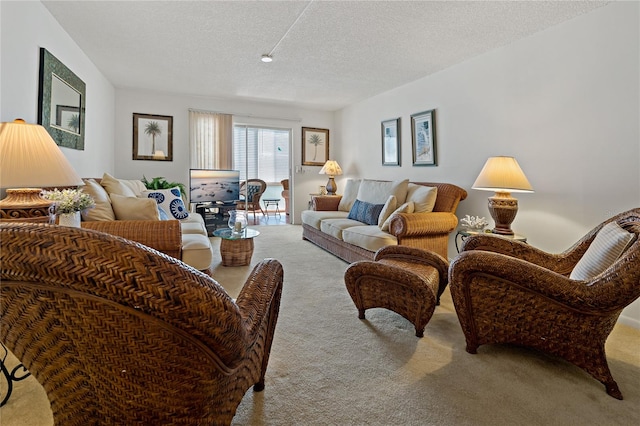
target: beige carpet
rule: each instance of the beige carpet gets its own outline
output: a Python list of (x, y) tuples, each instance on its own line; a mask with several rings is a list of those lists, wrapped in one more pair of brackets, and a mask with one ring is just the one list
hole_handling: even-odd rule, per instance
[[(618, 324), (607, 342), (609, 365), (625, 398), (622, 402), (609, 397), (601, 384), (579, 369), (559, 359), (523, 349), (505, 346), (481, 346), (477, 355), (466, 354), (464, 339), (447, 290), (422, 339), (415, 338), (413, 326), (402, 317), (382, 309), (368, 310), (366, 322), (360, 320), (341, 279), (347, 264), (302, 239), (299, 225), (256, 227), (263, 233), (255, 241), (254, 263), (265, 257), (273, 257), (283, 262), (285, 273), (283, 297), (264, 392), (248, 391), (236, 414), (233, 425), (598, 425), (634, 425), (640, 423), (640, 331)], [(17, 383), (9, 404), (0, 410), (0, 425), (51, 425), (52, 421), (45, 394), (33, 378)], [(227, 268), (217, 265), (215, 277), (235, 298), (250, 267)]]

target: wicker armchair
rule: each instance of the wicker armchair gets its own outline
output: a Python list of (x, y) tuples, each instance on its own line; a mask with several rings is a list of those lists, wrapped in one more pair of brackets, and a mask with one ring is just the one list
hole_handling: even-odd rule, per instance
[(212, 279), (178, 260), (137, 243), (97, 231), (40, 224), (2, 223), (0, 227), (1, 259), (0, 339), (16, 355), (43, 386), (48, 396), (56, 425), (108, 424), (230, 424), (240, 402), (248, 388), (262, 389), (280, 304), (283, 270), (279, 261), (267, 259), (258, 264), (250, 274), (236, 302)]
[[(264, 216), (265, 214), (262, 208), (260, 201), (262, 194), (266, 191), (267, 187), (266, 182), (260, 179), (250, 179), (241, 183), (240, 189), (240, 193), (245, 199), (238, 201), (236, 206), (238, 210), (246, 210), (249, 212), (253, 212), (254, 222), (256, 218), (256, 212), (261, 212)], [(247, 189), (249, 190), (247, 195)]]
[[(474, 236), (465, 241), (462, 252), (452, 263), (449, 270), (450, 289), (459, 320), (466, 338), (467, 352), (474, 354), (480, 345), (494, 343), (509, 343), (537, 349), (562, 358), (581, 368), (605, 385), (607, 394), (622, 400), (622, 395), (608, 368), (605, 351), (605, 343), (622, 310), (640, 296), (640, 209), (634, 209), (618, 215), (597, 226), (569, 249), (561, 254), (549, 254), (520, 242), (489, 235)], [(612, 266), (588, 281), (571, 280), (568, 276), (603, 226), (613, 220), (630, 232), (636, 234), (635, 241)]]

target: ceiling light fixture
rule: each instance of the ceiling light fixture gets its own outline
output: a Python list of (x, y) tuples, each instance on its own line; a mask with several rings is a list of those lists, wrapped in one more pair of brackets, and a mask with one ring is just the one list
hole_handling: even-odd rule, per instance
[(279, 45), (283, 40), (289, 33), (306, 11), (313, 2), (315, 0), (310, 0), (309, 2), (301, 12), (296, 19), (291, 25), (280, 39), (271, 50), (270, 52), (261, 56), (261, 61), (267, 63), (272, 62), (273, 58), (272, 56), (274, 52)]

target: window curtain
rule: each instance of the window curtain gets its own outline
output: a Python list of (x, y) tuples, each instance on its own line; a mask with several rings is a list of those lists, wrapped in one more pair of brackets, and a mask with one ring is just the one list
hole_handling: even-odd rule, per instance
[(201, 111), (189, 110), (190, 136), (190, 146), (191, 168), (214, 169), (233, 169), (233, 117), (229, 114), (223, 114)]

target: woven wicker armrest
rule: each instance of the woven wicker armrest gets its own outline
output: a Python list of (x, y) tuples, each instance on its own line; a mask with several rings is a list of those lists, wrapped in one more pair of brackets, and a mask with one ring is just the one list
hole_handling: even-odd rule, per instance
[(485, 235), (473, 235), (465, 240), (462, 245), (461, 252), (475, 250), (489, 251), (519, 258), (563, 275), (569, 275), (587, 247), (571, 249), (559, 254), (549, 253), (520, 241), (512, 240), (489, 234)]
[(427, 250), (405, 246), (397, 245), (395, 246), (387, 246), (380, 249), (375, 253), (374, 261), (380, 261), (391, 260), (405, 264), (410, 271), (412, 269), (411, 264), (431, 266), (439, 272), (439, 282), (438, 297), (442, 294), (448, 282), (448, 274), (449, 262), (437, 253)]
[(565, 276), (529, 262), (506, 255), (478, 250), (463, 252), (452, 261), (449, 271), (449, 283), (452, 289), (461, 288), (467, 294), (479, 294), (484, 290), (474, 287), (478, 282), (485, 284), (491, 283), (492, 292), (505, 294), (510, 291), (523, 291), (539, 296), (543, 305), (551, 300), (579, 312), (594, 314), (602, 313), (603, 310), (614, 310), (619, 306), (608, 297), (599, 298), (597, 293), (601, 292), (593, 287), (587, 286), (585, 282), (572, 280)]
[(247, 330), (249, 340), (252, 341), (258, 336), (258, 332), (265, 319), (269, 320), (269, 315), (275, 308), (275, 317), (277, 317), (282, 289), (283, 277), (283, 267), (276, 259), (266, 259), (255, 266), (245, 283), (236, 301)]
[(448, 234), (452, 232), (457, 225), (458, 221), (457, 217), (453, 213), (445, 212), (428, 212), (424, 213), (410, 213), (412, 214), (403, 213), (395, 214), (390, 223), (389, 233), (397, 237), (401, 237), (427, 235), (442, 234)]
[(311, 206), (312, 210), (319, 211), (337, 211), (342, 196), (313, 196), (311, 200)]
[(145, 245), (173, 257), (177, 259), (181, 259), (182, 247), (182, 233), (179, 221), (175, 220), (160, 221), (144, 220), (139, 221), (127, 220), (117, 220), (115, 221), (94, 221), (82, 222), (82, 228), (87, 229), (91, 229), (125, 238)]

